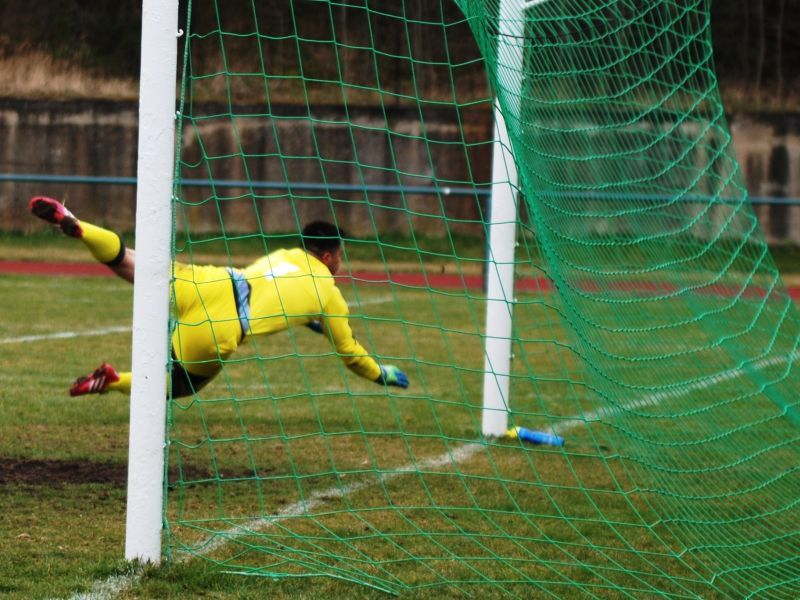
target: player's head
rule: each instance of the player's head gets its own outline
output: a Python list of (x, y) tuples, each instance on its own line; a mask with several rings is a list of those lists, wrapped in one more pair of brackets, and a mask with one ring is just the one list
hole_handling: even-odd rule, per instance
[(322, 221), (315, 221), (306, 225), (302, 231), (302, 242), (305, 250), (315, 256), (328, 267), (332, 274), (336, 274), (341, 265), (343, 253), (342, 242), (343, 232), (333, 224)]

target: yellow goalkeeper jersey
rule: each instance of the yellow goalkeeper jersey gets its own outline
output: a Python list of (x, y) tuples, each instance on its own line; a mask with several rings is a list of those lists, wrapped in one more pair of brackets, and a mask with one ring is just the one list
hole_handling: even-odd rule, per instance
[(248, 333), (255, 335), (267, 335), (320, 318), (324, 328), (336, 351), (350, 370), (362, 377), (375, 381), (381, 373), (377, 363), (354, 337), (348, 321), (349, 309), (328, 268), (314, 256), (299, 248), (278, 250), (263, 257), (240, 271), (250, 286)]

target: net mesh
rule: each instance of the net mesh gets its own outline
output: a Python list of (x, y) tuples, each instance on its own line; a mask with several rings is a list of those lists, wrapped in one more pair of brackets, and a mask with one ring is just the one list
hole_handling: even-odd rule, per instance
[[(222, 362), (223, 371), (205, 390), (169, 402), (166, 523), (169, 553), (201, 555), (229, 571), (273, 576), (327, 575), (398, 593), (442, 586), (471, 595), (792, 597), (800, 590), (797, 361), (798, 319), (759, 230), (736, 162), (713, 69), (708, 0), (467, 0), (422, 2), (378, 0), (276, 0), (268, 2), (194, 0), (189, 8), (180, 128), (175, 260), (241, 266), (278, 248), (298, 246), (300, 228), (311, 219), (326, 219), (348, 230), (339, 287), (350, 305), (352, 328), (369, 353), (408, 372), (409, 390), (379, 386), (350, 374), (325, 339), (302, 327), (251, 340)], [(481, 436), (486, 300), (484, 277), (494, 258), (486, 249), (492, 180), (518, 192), (517, 237), (509, 409), (510, 424), (564, 436), (563, 448)], [(495, 98), (505, 118), (515, 165), (492, 175)]]

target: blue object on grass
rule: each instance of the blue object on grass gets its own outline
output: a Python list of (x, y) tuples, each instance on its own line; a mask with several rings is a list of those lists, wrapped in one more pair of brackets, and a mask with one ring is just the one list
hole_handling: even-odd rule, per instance
[(518, 426), (508, 430), (508, 437), (516, 438), (535, 444), (540, 445), (563, 446), (565, 442), (564, 438), (560, 436), (543, 432), (531, 430), (523, 427)]

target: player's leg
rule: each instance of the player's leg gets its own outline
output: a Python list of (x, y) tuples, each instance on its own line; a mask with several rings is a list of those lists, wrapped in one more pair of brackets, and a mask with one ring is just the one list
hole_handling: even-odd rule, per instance
[(109, 363), (104, 363), (91, 373), (86, 376), (78, 378), (71, 386), (69, 392), (70, 396), (77, 396), (89, 394), (101, 394), (110, 391), (117, 391), (122, 393), (129, 394), (131, 385), (131, 372), (117, 372)]
[(191, 395), (205, 385), (220, 373), (223, 363), (236, 349), (242, 336), (230, 273), (221, 267), (188, 265), (176, 262), (173, 266), (173, 281), (175, 324), (172, 334), (173, 367), (171, 375), (173, 397)]
[(81, 240), (87, 247), (96, 260), (107, 265), (119, 276), (129, 282), (133, 282), (135, 262), (134, 250), (126, 248), (118, 234), (112, 231), (81, 221), (61, 203), (51, 198), (39, 196), (30, 199), (29, 208), (32, 214), (60, 228), (65, 235)]
[[(70, 396), (78, 396), (90, 394), (102, 394), (112, 391), (130, 395), (132, 372), (119, 372), (106, 362), (91, 373), (83, 377), (78, 378), (69, 389)], [(211, 381), (212, 377), (195, 375), (187, 371), (179, 361), (174, 359), (168, 385), (172, 386), (172, 396), (176, 398), (192, 395), (201, 389)]]
[[(221, 371), (223, 362), (235, 351), (242, 337), (242, 331), (236, 306), (230, 274), (221, 267), (200, 267), (175, 262), (173, 266), (173, 287), (176, 316), (176, 324), (172, 334), (173, 360), (169, 383), (173, 397), (182, 397), (194, 394), (208, 383)], [(69, 392), (72, 396), (111, 391), (130, 392), (131, 378), (130, 373), (118, 372), (109, 365), (104, 363), (92, 373), (75, 381)]]
[(187, 371), (179, 360), (173, 360), (169, 381), (171, 388), (172, 398), (184, 397), (193, 395), (207, 385), (219, 371), (210, 376), (196, 375)]

